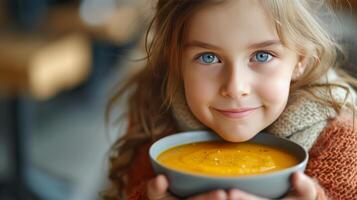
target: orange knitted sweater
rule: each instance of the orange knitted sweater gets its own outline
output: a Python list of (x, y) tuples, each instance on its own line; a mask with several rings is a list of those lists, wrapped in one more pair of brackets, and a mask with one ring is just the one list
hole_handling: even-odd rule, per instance
[[(351, 119), (346, 116), (340, 116), (335, 119), (330, 121), (318, 138), (309, 152), (309, 161), (305, 173), (315, 179), (324, 191), (318, 191), (318, 199), (350, 200), (357, 199), (357, 130), (353, 130), (353, 124)], [(148, 151), (150, 144), (145, 144), (139, 149), (132, 165), (128, 172), (129, 182), (126, 190), (128, 195), (126, 199), (132, 200), (147, 199), (146, 194), (146, 185), (147, 181), (155, 176), (149, 160)], [(355, 127), (357, 127), (357, 121), (354, 121)]]

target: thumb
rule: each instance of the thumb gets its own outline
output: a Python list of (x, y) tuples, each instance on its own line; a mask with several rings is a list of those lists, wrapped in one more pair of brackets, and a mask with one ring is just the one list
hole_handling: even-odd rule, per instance
[(167, 192), (169, 185), (168, 181), (164, 175), (158, 175), (157, 177), (149, 181), (147, 187), (147, 193), (148, 197), (150, 200), (163, 199), (173, 199), (171, 195)]
[(314, 181), (303, 173), (301, 172), (297, 172), (292, 175), (292, 189), (288, 196), (285, 198), (283, 199), (288, 200), (297, 198), (300, 199), (315, 199), (317, 195), (316, 187)]

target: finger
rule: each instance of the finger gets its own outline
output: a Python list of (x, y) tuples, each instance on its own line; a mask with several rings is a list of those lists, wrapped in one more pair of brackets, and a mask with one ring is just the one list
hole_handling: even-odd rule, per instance
[(250, 194), (246, 192), (236, 189), (232, 189), (228, 191), (228, 199), (233, 200), (267, 200), (267, 199), (253, 195), (254, 194)]
[(213, 191), (206, 193), (191, 197), (186, 200), (226, 200), (227, 198), (227, 193), (223, 190), (217, 190)]
[(168, 181), (164, 175), (158, 175), (157, 177), (153, 179), (148, 182), (147, 191), (147, 195), (150, 200), (165, 199), (174, 199), (167, 191), (169, 185)]
[(315, 184), (312, 179), (307, 176), (303, 173), (301, 172), (297, 172), (292, 175), (292, 190), (287, 196), (284, 200), (289, 200), (297, 198), (306, 199), (315, 199), (317, 194)]

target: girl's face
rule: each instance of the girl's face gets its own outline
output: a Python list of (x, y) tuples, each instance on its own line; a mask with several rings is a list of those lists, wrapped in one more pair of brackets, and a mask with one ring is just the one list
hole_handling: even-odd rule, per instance
[(207, 7), (196, 13), (190, 21), (188, 31), (188, 37), (184, 48), (182, 72), (186, 98), (189, 108), (197, 119), (216, 132), (223, 138), (231, 142), (246, 141), (275, 121), (282, 112), (288, 100), (289, 89), (294, 69), (298, 62), (299, 56), (294, 52), (283, 46), (277, 34), (272, 20), (257, 0), (231, 0), (222, 4)]

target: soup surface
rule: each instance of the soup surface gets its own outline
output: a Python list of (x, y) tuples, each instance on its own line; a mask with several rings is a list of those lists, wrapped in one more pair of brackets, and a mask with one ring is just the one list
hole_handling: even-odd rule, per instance
[(298, 163), (298, 159), (284, 151), (277, 148), (265, 145), (247, 142), (241, 143), (231, 143), (219, 141), (212, 141), (210, 142), (201, 142), (182, 145), (169, 149), (160, 154), (157, 159), (159, 162), (168, 167), (181, 171), (201, 174), (219, 176), (236, 176), (258, 174), (266, 173), (279, 170), (290, 167)]

